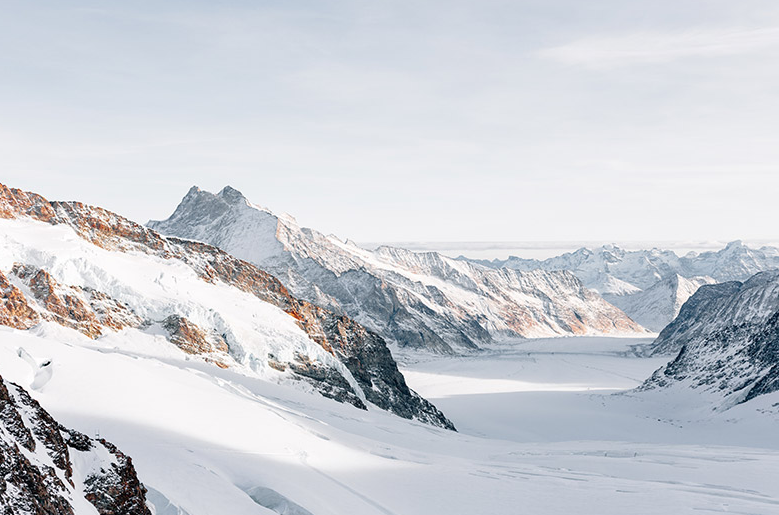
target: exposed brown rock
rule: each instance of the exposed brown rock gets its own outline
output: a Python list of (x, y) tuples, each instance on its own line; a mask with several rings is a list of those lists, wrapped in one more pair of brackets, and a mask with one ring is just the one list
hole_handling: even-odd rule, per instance
[(163, 320), (162, 326), (170, 333), (170, 341), (189, 354), (205, 354), (215, 352), (220, 352), (227, 353), (229, 349), (223, 338), (219, 335), (212, 333), (208, 333), (184, 317), (177, 315), (172, 315)]
[(144, 323), (143, 319), (134, 313), (130, 307), (125, 304), (120, 302), (106, 294), (97, 290), (87, 288), (83, 291), (88, 297), (88, 301), (91, 308), (94, 312), (101, 325), (105, 326), (117, 331), (128, 327), (133, 328), (139, 327)]
[(27, 414), (29, 427), (35, 439), (43, 444), (47, 453), (56, 467), (63, 471), (68, 482), (73, 485), (72, 478), (73, 472), (68, 448), (59, 430), (59, 425), (47, 411), (43, 410), (38, 402), (30, 396), (26, 390), (18, 388), (16, 394), (16, 407), (22, 407)]
[[(167, 259), (176, 258), (190, 266), (200, 277), (209, 282), (220, 281), (236, 287), (278, 307), (294, 317), (310, 338), (343, 362), (358, 382), (367, 399), (380, 407), (406, 418), (415, 418), (448, 428), (455, 427), (434, 406), (411, 391), (406, 384), (383, 339), (354, 321), (295, 298), (289, 292), (276, 278), (252, 265), (208, 244), (175, 238), (167, 238), (154, 231), (104, 209), (75, 202), (50, 202), (38, 195), (0, 185), (0, 217), (13, 218), (25, 216), (55, 225), (66, 224), (72, 228), (83, 238), (103, 248), (124, 251), (135, 250)], [(351, 392), (351, 386), (346, 384), (348, 401), (361, 408), (363, 403)], [(323, 394), (333, 386), (325, 382), (318, 385)], [(343, 384), (337, 380), (339, 389)]]
[(24, 294), (15, 286), (10, 283), (5, 275), (0, 270), (0, 324), (20, 329), (28, 329), (36, 324), (40, 321), (40, 317), (36, 311), (30, 307)]
[(86, 497), (97, 509), (100, 515), (128, 515), (132, 514), (145, 515), (152, 515), (145, 502), (147, 490), (141, 483), (138, 478), (131, 458), (123, 453), (114, 445), (103, 439), (97, 440), (113, 455), (115, 462), (111, 464), (108, 470), (103, 469), (100, 474), (92, 475), (85, 479)]
[(43, 316), (52, 319), (62, 325), (73, 328), (94, 339), (102, 334), (101, 325), (90, 306), (82, 298), (82, 292), (77, 288), (59, 285), (47, 271), (32, 266), (16, 263), (12, 270), (15, 275), (26, 282), (40, 306), (48, 312)]
[[(36, 312), (28, 305), (33, 314), (29, 317), (36, 322), (41, 318), (54, 321), (64, 326), (75, 329), (94, 339), (101, 336), (105, 327), (118, 330), (128, 327), (139, 327), (143, 321), (130, 308), (107, 295), (97, 290), (59, 284), (47, 271), (33, 266), (15, 263), (11, 272), (22, 280), (30, 289), (40, 311)], [(31, 322), (28, 326), (18, 328), (27, 328), (35, 322)], [(18, 295), (22, 295), (17, 289)]]
[(268, 365), (272, 368), (283, 373), (287, 368), (286, 364), (280, 362), (273, 359), (269, 359), (268, 361)]

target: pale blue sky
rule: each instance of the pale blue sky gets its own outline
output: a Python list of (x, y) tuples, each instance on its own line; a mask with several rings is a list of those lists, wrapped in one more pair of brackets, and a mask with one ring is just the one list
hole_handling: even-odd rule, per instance
[(428, 240), (590, 240), (771, 239), (777, 236), (779, 163), (779, 3), (774, 0), (581, 1), (577, 0), (377, 2), (154, 1), (4, 1), (0, 26), (0, 181), (57, 199), (76, 199), (99, 204), (139, 221), (167, 216), (193, 183), (215, 192), (229, 183), (255, 202), (296, 216), (301, 223), (359, 241)]

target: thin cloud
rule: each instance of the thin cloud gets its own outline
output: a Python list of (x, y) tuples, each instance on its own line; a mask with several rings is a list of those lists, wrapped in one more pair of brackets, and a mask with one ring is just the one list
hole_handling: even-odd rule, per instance
[(544, 49), (538, 52), (539, 56), (567, 64), (597, 69), (611, 68), (628, 65), (662, 63), (685, 58), (705, 58), (745, 54), (772, 47), (779, 47), (779, 26), (766, 28), (744, 29), (693, 30), (675, 33), (667, 32), (643, 32), (619, 36), (585, 38), (559, 46)]

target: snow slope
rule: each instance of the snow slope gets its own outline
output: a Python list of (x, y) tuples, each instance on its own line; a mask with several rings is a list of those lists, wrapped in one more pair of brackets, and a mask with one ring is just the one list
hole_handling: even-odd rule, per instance
[(343, 312), (396, 344), (444, 352), (474, 348), (491, 340), (493, 336), (540, 336), (642, 332), (641, 328), (622, 313), (585, 288), (574, 276), (566, 272), (521, 272), (507, 269), (495, 270), (471, 263), (451, 259), (435, 252), (417, 253), (393, 247), (381, 247), (373, 252), (307, 228), (301, 228), (291, 217), (279, 217), (264, 208), (252, 204), (235, 189), (227, 187), (216, 195), (193, 187), (184, 198), (171, 217), (163, 221), (149, 221), (148, 226), (163, 233), (213, 244), (274, 274), (297, 295), (319, 305)]
[(210, 515), (215, 513), (254, 514), (470, 515), (474, 513), (517, 513), (603, 515), (622, 514), (779, 513), (779, 487), (775, 480), (779, 454), (775, 439), (776, 415), (761, 414), (745, 405), (725, 417), (708, 412), (691, 421), (646, 394), (610, 395), (635, 385), (663, 360), (637, 357), (630, 350), (642, 340), (564, 338), (544, 341), (529, 340), (469, 358), (438, 358), (409, 363), (403, 368), (412, 384), (449, 408), (462, 434), (395, 417), (375, 408), (363, 411), (291, 388), (177, 355), (153, 355), (153, 337), (122, 332), (110, 336), (110, 342), (96, 342), (72, 330), (46, 322), (27, 332), (0, 327), (0, 374), (25, 386), (34, 380), (33, 370), (14, 350), (21, 347), (35, 359), (52, 362), (52, 379), (32, 394), (61, 420), (91, 435), (98, 431), (130, 453), (159, 513)]

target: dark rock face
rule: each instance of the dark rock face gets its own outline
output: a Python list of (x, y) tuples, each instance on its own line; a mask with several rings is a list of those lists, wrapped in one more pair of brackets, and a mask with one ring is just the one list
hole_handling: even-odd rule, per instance
[(779, 390), (779, 272), (763, 272), (743, 283), (734, 282), (701, 287), (682, 309), (678, 318), (658, 336), (658, 351), (680, 349), (675, 359), (655, 373), (639, 388), (644, 390), (669, 387), (682, 382), (692, 387), (719, 392), (733, 403), (745, 402), (759, 396)]
[[(412, 418), (452, 430), (453, 424), (429, 402), (410, 390), (382, 338), (351, 319), (296, 298), (272, 275), (211, 245), (194, 241), (167, 237), (106, 210), (74, 202), (50, 202), (41, 196), (0, 185), (0, 218), (13, 218), (25, 216), (54, 225), (64, 224), (74, 229), (78, 235), (96, 245), (109, 250), (142, 252), (163, 258), (179, 260), (189, 266), (206, 282), (224, 283), (250, 294), (281, 309), (294, 318), (311, 339), (343, 363), (355, 378), (362, 392), (356, 392), (343, 375), (334, 370), (325, 373), (300, 363), (269, 363), (276, 369), (290, 368), (299, 377), (311, 383), (324, 395), (365, 408), (362, 397), (382, 408), (406, 418)], [(194, 351), (213, 335), (197, 334), (198, 328), (179, 319), (170, 319), (166, 321), (172, 329), (172, 337), (181, 337), (180, 343)], [(208, 345), (221, 348), (221, 343), (212, 341)], [(53, 292), (62, 286), (54, 284)], [(0, 321), (3, 314), (0, 308)]]
[(719, 302), (737, 293), (742, 286), (741, 282), (734, 281), (718, 284), (706, 285), (702, 286), (685, 302), (676, 318), (659, 333), (658, 337), (652, 344), (652, 353), (656, 355), (677, 353), (696, 333), (696, 327), (700, 321), (709, 312), (714, 310)]
[[(22, 388), (14, 384), (4, 382), (0, 377), (0, 428), (6, 431), (0, 431), (0, 507), (3, 515), (70, 515), (74, 513), (71, 498), (82, 496), (92, 503), (101, 515), (152, 515), (146, 506), (145, 489), (138, 479), (131, 460), (105, 440), (95, 441), (82, 434), (62, 427)], [(92, 452), (96, 445), (102, 445), (112, 458), (108, 461), (96, 454), (101, 467), (85, 472), (87, 488), (82, 493), (74, 486), (72, 452)], [(48, 466), (40, 460), (41, 453), (45, 453), (55, 466)]]
[(103, 439), (97, 441), (106, 448), (114, 457), (114, 461), (109, 467), (101, 468), (99, 473), (88, 476), (85, 480), (85, 496), (98, 510), (101, 515), (150, 514), (145, 502), (146, 489), (138, 480), (131, 458), (122, 453), (112, 444)]
[(700, 388), (721, 392), (724, 396), (737, 395), (736, 403), (745, 402), (759, 396), (779, 390), (779, 311), (765, 324), (745, 324), (733, 326), (713, 332), (701, 340), (684, 346), (676, 358), (646, 381), (640, 389), (650, 389), (658, 387), (667, 387), (685, 380), (692, 388)]
[(760, 272), (743, 283), (736, 281), (702, 286), (682, 307), (676, 319), (663, 330), (653, 344), (653, 354), (675, 354), (684, 346), (713, 332), (731, 326), (749, 323), (764, 324), (779, 308), (779, 271)]

